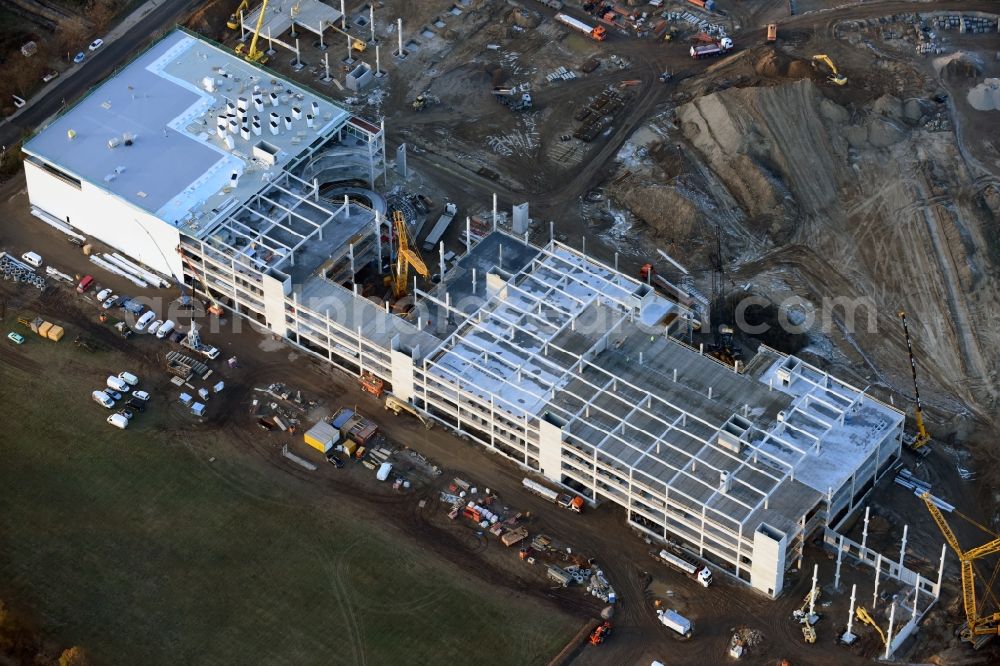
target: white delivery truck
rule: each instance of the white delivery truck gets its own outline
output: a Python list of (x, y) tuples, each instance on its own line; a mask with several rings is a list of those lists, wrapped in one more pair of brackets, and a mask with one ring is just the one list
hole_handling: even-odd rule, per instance
[(712, 583), (713, 579), (711, 571), (705, 566), (699, 563), (692, 557), (682, 553), (664, 549), (656, 553), (651, 553), (654, 558), (681, 572), (696, 581), (704, 587), (709, 587)]
[(658, 618), (662, 624), (685, 638), (691, 638), (693, 634), (693, 623), (689, 620), (673, 610), (665, 610), (659, 609), (657, 613)]

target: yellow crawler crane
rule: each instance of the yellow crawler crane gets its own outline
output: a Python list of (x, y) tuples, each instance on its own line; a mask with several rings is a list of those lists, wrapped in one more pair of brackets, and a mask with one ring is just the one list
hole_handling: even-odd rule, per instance
[(243, 54), (245, 43), (239, 44), (235, 49), (237, 54), (241, 54), (246, 61), (262, 65), (267, 62), (267, 57), (265, 51), (256, 49), (268, 6), (268, 0), (264, 0), (262, 4), (258, 18), (249, 47), (244, 56)]
[[(974, 561), (981, 558), (1000, 552), (1000, 538), (981, 525), (959, 513), (959, 515), (991, 535), (994, 539), (980, 546), (967, 550), (962, 549), (955, 535), (929, 493), (924, 492), (921, 496), (945, 540), (958, 557), (960, 562), (963, 605), (967, 623), (961, 628), (961, 638), (965, 641), (976, 643), (978, 638), (1000, 634), (1000, 612), (982, 615), (982, 608), (977, 606)], [(996, 567), (986, 589), (987, 595), (997, 603), (990, 587), (998, 574)]]
[(403, 214), (398, 210), (393, 212), (393, 220), (397, 246), (397, 254), (393, 287), (396, 298), (400, 299), (408, 293), (409, 268), (411, 267), (424, 278), (429, 277), (429, 271), (418, 252), (415, 248), (411, 248)]
[(899, 310), (898, 315), (902, 323), (909, 356), (914, 391), (915, 405), (915, 420), (917, 428), (917, 433), (915, 437), (912, 441), (907, 443), (907, 446), (914, 451), (925, 453), (930, 449), (921, 450), (924, 446), (928, 444), (931, 438), (926, 429), (923, 418), (922, 409), (917, 380), (916, 362), (914, 357), (912, 344), (908, 329), (905, 311)]

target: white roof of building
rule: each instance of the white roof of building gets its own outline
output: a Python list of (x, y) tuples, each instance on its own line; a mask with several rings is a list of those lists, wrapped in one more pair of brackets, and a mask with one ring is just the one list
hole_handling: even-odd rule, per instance
[[(318, 138), (325, 137), (349, 119), (350, 114), (332, 102), (242, 60), (239, 56), (178, 29), (147, 50), (32, 138), (23, 150), (74, 176), (99, 186), (191, 234), (258, 191), (275, 173)], [(262, 159), (254, 147), (263, 141), (274, 159)], [(262, 105), (255, 106), (255, 93)], [(276, 119), (275, 134), (270, 125)]]

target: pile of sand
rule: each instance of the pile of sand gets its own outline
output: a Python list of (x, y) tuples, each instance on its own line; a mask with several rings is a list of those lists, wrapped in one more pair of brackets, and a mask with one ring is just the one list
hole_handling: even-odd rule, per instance
[(810, 77), (812, 70), (810, 64), (805, 61), (792, 58), (776, 50), (772, 49), (763, 54), (761, 58), (756, 62), (754, 68), (756, 73), (762, 76), (788, 78), (796, 79)]
[(984, 82), (972, 88), (967, 95), (967, 100), (972, 107), (981, 111), (1000, 110), (1000, 78), (986, 78)]

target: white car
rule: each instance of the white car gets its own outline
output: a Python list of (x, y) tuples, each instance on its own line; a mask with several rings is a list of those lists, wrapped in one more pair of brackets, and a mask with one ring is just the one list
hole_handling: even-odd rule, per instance
[(126, 383), (132, 387), (136, 386), (139, 382), (139, 378), (133, 374), (125, 371), (118, 373), (118, 378)]
[(120, 393), (125, 394), (129, 392), (130, 388), (129, 384), (118, 377), (113, 376), (109, 376), (106, 381), (107, 387)]
[(198, 351), (203, 355), (209, 359), (213, 360), (217, 358), (221, 353), (219, 349), (213, 346), (209, 345), (205, 345)]
[(42, 257), (38, 254), (32, 251), (30, 251), (23, 254), (21, 258), (24, 262), (36, 268), (41, 267), (43, 262)]
[(92, 393), (92, 398), (104, 407), (110, 409), (114, 407), (115, 401), (103, 391), (99, 390)]
[(118, 428), (123, 430), (127, 428), (129, 423), (129, 419), (125, 416), (118, 413), (109, 415), (107, 419), (108, 423)]
[(112, 294), (102, 302), (102, 309), (107, 310), (115, 306), (118, 300), (118, 296)]
[(133, 327), (135, 331), (139, 332), (143, 332), (147, 326), (154, 320), (156, 316), (154, 312), (151, 309), (141, 316), (136, 322), (135, 326)]
[(133, 397), (143, 401), (144, 403), (150, 399), (150, 395), (148, 392), (141, 390), (133, 392)]
[(112, 289), (106, 288), (98, 292), (96, 297), (99, 302), (103, 302), (107, 300), (112, 294)]
[(104, 43), (102, 39), (95, 39), (89, 46), (89, 50), (93, 52), (99, 49)]
[(147, 331), (150, 334), (156, 334), (159, 328), (163, 325), (163, 321), (158, 319), (152, 323), (148, 326)]

